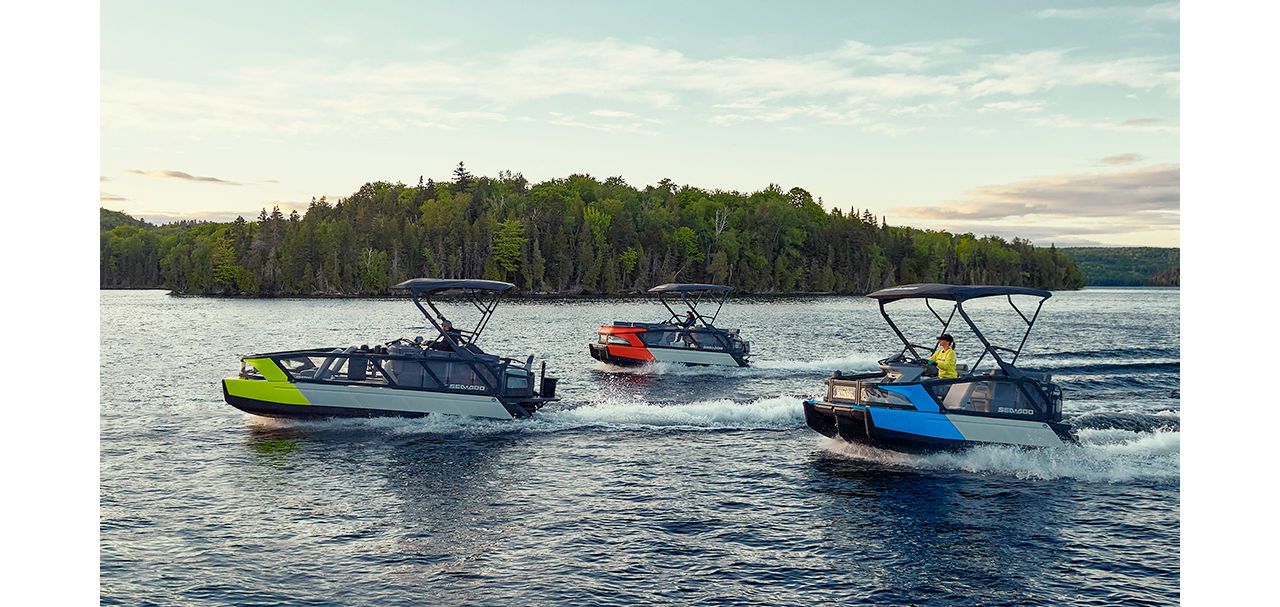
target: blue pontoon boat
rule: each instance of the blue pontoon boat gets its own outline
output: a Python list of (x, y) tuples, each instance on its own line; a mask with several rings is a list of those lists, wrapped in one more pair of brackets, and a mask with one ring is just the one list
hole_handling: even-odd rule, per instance
[[(914, 284), (879, 290), (868, 295), (878, 301), (880, 312), (905, 347), (894, 356), (879, 361), (879, 372), (846, 376), (837, 371), (826, 382), (825, 398), (803, 402), (806, 424), (823, 435), (885, 448), (911, 451), (966, 447), (977, 444), (992, 444), (1045, 447), (1075, 442), (1069, 426), (1062, 423), (1062, 392), (1048, 374), (1021, 370), (1014, 365), (1050, 292), (1032, 288), (997, 286), (961, 286), (941, 284)], [(944, 333), (958, 314), (984, 348), (974, 365), (957, 365), (957, 378), (929, 377), (937, 370), (926, 363), (934, 347), (912, 344), (889, 316), (885, 307), (898, 301), (922, 299), (943, 328), (929, 337)], [(1005, 297), (1027, 327), (1016, 350), (994, 345), (985, 338), (964, 308), (964, 302), (984, 297)], [(1014, 296), (1038, 298), (1034, 313), (1029, 317), (1015, 304)], [(953, 304), (946, 319), (933, 308), (933, 299)], [(974, 372), (989, 355), (992, 368)]]

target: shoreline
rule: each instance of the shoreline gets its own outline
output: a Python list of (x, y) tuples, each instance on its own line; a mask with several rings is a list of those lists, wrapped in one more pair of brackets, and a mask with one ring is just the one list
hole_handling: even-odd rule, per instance
[[(384, 294), (343, 294), (335, 293), (271, 295), (182, 293), (159, 287), (105, 287), (98, 291), (166, 291), (168, 296), (182, 298), (193, 298), (202, 297), (224, 299), (251, 299), (258, 300), (281, 299), (397, 299), (403, 296), (392, 293)], [(610, 300), (647, 299), (654, 296), (645, 292), (629, 292), (616, 294), (528, 293), (517, 293), (504, 296), (508, 300), (547, 301), (552, 300)], [(866, 293), (802, 292), (778, 293), (744, 293), (734, 293), (733, 298), (770, 299), (859, 297), (865, 297)], [(1179, 289), (1179, 286), (1107, 285), (1087, 285), (1079, 289), (1059, 289), (1055, 291), (1080, 291), (1086, 289)]]

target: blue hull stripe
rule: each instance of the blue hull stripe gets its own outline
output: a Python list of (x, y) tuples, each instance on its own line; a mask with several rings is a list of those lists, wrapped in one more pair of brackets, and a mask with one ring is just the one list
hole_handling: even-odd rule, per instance
[(950, 420), (940, 413), (934, 413), (904, 410), (885, 409), (870, 407), (868, 411), (876, 428), (931, 438), (957, 440), (965, 440), (965, 438)]
[(941, 409), (931, 395), (922, 386), (918, 385), (908, 385), (898, 386), (880, 385), (879, 388), (906, 396), (918, 411), (934, 413), (939, 413)]

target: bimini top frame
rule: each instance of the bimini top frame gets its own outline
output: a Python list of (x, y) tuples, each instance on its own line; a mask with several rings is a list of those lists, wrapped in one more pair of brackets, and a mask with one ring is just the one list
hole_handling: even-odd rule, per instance
[[(679, 324), (682, 320), (682, 316), (675, 311), (667, 301), (667, 297), (674, 298), (677, 294), (686, 307), (693, 313), (698, 322), (707, 328), (714, 328), (713, 324), (733, 287), (721, 285), (707, 284), (668, 283), (651, 288), (647, 292), (656, 294), (661, 302), (672, 315), (668, 322)], [(709, 319), (698, 311), (697, 306), (705, 299), (716, 305), (716, 311)]]
[[(448, 279), (418, 278), (399, 283), (391, 288), (409, 291), (415, 304), (438, 331), (445, 342), (452, 346), (455, 352), (471, 352), (462, 346), (473, 344), (478, 340), (497, 306), (498, 302), (504, 293), (514, 288), (513, 284), (499, 281), (468, 279)], [(470, 332), (458, 330), (452, 332), (444, 330), (441, 325), (446, 319), (431, 300), (432, 296), (445, 291), (460, 291), (465, 299), (479, 311), (481, 316), (475, 328)], [(424, 300), (432, 312), (423, 307)]]
[[(976, 369), (988, 352), (1007, 375), (1016, 377), (1021, 374), (1014, 366), (1037, 318), (1043, 303), (1053, 294), (1048, 291), (1024, 287), (1000, 286), (967, 286), (927, 283), (898, 286), (879, 290), (867, 296), (878, 300), (881, 314), (905, 346), (904, 351), (910, 350), (915, 358), (923, 358), (915, 348), (926, 349), (926, 347), (910, 343), (886, 312), (886, 304), (905, 299), (925, 299), (926, 305), (942, 326), (944, 334), (957, 312), (984, 346), (984, 351), (972, 367)], [(1016, 350), (990, 344), (963, 308), (963, 302), (971, 299), (1004, 295), (1010, 305), (1026, 324), (1027, 328)], [(1040, 298), (1034, 313), (1029, 319), (1013, 301), (1012, 295), (1026, 295)], [(931, 305), (930, 298), (955, 302), (950, 314), (945, 320)], [(1002, 359), (998, 351), (1013, 353), (1009, 362)], [(928, 349), (932, 353), (936, 345)]]

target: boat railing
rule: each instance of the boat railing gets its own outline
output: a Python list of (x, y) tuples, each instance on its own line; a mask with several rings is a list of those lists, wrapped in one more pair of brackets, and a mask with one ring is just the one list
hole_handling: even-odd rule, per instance
[[(406, 389), (519, 396), (533, 394), (533, 376), (530, 361), (522, 362), (487, 354), (473, 355), (469, 358), (460, 357), (451, 352), (426, 349), (411, 350), (405, 353), (382, 352), (378, 350), (350, 347), (345, 349), (289, 351), (248, 356), (244, 359), (270, 359), (283, 371), (288, 381), (295, 382), (379, 386)], [(240, 376), (248, 378), (263, 378), (253, 365), (244, 365)]]
[(683, 343), (686, 347), (707, 350), (737, 351), (743, 348), (743, 343), (736, 329), (727, 329), (696, 327), (687, 328), (676, 326), (661, 325), (656, 328), (651, 328), (640, 335), (642, 341), (649, 345), (676, 347), (676, 343)]
[(1051, 383), (1041, 383), (1025, 376), (1013, 377), (1002, 375), (972, 375), (955, 378), (938, 379), (932, 378), (906, 384), (885, 382), (885, 373), (867, 373), (858, 375), (833, 377), (827, 380), (826, 401), (832, 402), (892, 408), (916, 409), (915, 403), (905, 393), (892, 389), (899, 386), (921, 385), (943, 412), (1056, 421), (1061, 419), (1061, 389)]

